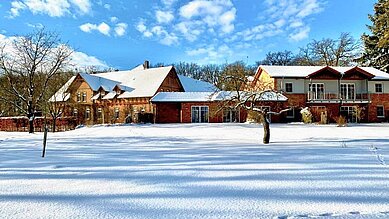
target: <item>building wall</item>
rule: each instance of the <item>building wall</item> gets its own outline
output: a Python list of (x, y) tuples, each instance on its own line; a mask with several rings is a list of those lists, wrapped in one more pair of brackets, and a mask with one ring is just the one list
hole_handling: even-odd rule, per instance
[(154, 104), (155, 112), (155, 122), (158, 123), (180, 123), (181, 121), (181, 103), (157, 103), (159, 104)]
[[(389, 121), (389, 94), (387, 93), (385, 94), (371, 94), (370, 97), (371, 102), (368, 106), (368, 118), (369, 122), (385, 122)], [(384, 107), (385, 117), (383, 118), (378, 118), (377, 115), (377, 106), (382, 106)]]

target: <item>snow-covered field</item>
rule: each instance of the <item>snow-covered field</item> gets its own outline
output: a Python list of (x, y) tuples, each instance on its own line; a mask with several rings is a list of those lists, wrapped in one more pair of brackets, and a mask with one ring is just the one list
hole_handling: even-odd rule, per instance
[(47, 158), (40, 158), (42, 134), (12, 133), (0, 132), (0, 218), (273, 218), (306, 217), (361, 218), (389, 218), (389, 163), (385, 164), (385, 157), (389, 162), (389, 124), (369, 124), (340, 128), (330, 125), (322, 126), (295, 124), (272, 124), (271, 145), (261, 145), (262, 128), (251, 124), (212, 124), (198, 125), (188, 124), (184, 125), (139, 125), (81, 128), (71, 132), (49, 134)]

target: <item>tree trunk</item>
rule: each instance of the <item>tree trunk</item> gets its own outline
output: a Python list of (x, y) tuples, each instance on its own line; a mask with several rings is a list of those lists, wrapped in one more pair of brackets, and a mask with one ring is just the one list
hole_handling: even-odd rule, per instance
[(269, 144), (270, 140), (270, 126), (269, 121), (267, 117), (268, 116), (267, 113), (263, 115), (263, 120), (262, 125), (263, 123), (264, 132), (263, 143), (265, 144)]
[(29, 118), (28, 116), (29, 124), (29, 133), (34, 133), (34, 116), (30, 116)]
[(53, 122), (52, 126), (53, 132), (54, 134), (56, 131), (56, 122), (57, 118), (55, 117), (53, 117)]

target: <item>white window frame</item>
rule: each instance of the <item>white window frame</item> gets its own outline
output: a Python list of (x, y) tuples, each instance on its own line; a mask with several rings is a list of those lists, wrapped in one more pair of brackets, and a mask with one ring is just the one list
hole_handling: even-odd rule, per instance
[[(383, 105), (377, 105), (377, 109), (376, 107), (377, 113), (377, 118), (385, 118), (385, 109)], [(378, 109), (379, 107), (383, 107), (382, 108), (383, 115), (379, 116), (378, 113)]]
[(77, 102), (81, 102), (81, 92), (77, 92), (77, 94), (76, 98)]
[[(203, 105), (198, 105), (194, 106), (191, 106), (191, 123), (209, 123), (209, 106)], [(208, 121), (202, 121), (201, 116), (202, 109), (203, 107), (207, 109), (207, 118), (206, 120)], [(194, 111), (193, 110), (194, 108), (198, 108), (198, 116), (199, 120), (198, 122), (194, 122), (193, 119), (193, 115)]]
[(115, 119), (119, 119), (120, 117), (120, 111), (119, 107), (115, 107), (114, 109), (114, 113)]
[[(223, 123), (231, 123), (240, 122), (240, 111), (239, 109), (229, 108), (224, 108), (223, 111)], [(235, 111), (235, 115), (237, 119), (238, 120), (235, 120), (233, 121), (232, 113), (228, 114), (230, 115), (229, 118), (230, 116), (229, 120), (231, 121), (227, 122), (229, 121), (225, 121), (225, 115), (226, 117), (225, 112), (227, 111), (232, 112), (230, 111)]]
[[(285, 82), (285, 92), (288, 93), (293, 93), (294, 91), (294, 89), (293, 82)], [(287, 84), (290, 84), (292, 89), (292, 91), (287, 91)]]
[[(375, 83), (375, 88), (374, 86), (375, 91), (374, 89), (375, 93), (383, 93), (383, 83)], [(381, 85), (381, 91), (379, 92), (377, 92), (377, 85)]]
[[(309, 99), (314, 100), (318, 100), (327, 98), (324, 96), (326, 96), (325, 93), (326, 93), (325, 84), (323, 83), (309, 83), (308, 88)], [(322, 85), (323, 87), (323, 98), (319, 98), (318, 91), (318, 85)], [(315, 88), (313, 91), (313, 84)]]
[(76, 109), (73, 109), (73, 115), (74, 117), (78, 117), (78, 109), (74, 108)]
[(90, 120), (91, 118), (91, 112), (90, 108), (86, 108), (85, 113), (85, 118), (86, 120)]
[(87, 102), (87, 92), (82, 92), (82, 102)]
[[(355, 83), (341, 83), (340, 86), (340, 94), (342, 98), (342, 85), (346, 85), (346, 96), (345, 100), (355, 100), (356, 98), (356, 87)], [(349, 85), (353, 85), (354, 89), (354, 96), (351, 98), (348, 96), (349, 92)]]

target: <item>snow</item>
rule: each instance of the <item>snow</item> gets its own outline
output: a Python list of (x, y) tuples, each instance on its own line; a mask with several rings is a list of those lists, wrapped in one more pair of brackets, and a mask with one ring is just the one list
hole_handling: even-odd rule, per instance
[(210, 83), (199, 80), (193, 79), (189, 77), (181, 75), (178, 75), (179, 79), (181, 83), (184, 88), (185, 92), (214, 92), (218, 90), (218, 88), (212, 84)]
[[(203, 102), (222, 101), (231, 99), (231, 97), (237, 97), (237, 91), (220, 91), (218, 92), (160, 92), (155, 95), (151, 100), (151, 102)], [(287, 97), (282, 94), (271, 91), (264, 92), (258, 93), (256, 100), (259, 101), (287, 101)], [(239, 92), (243, 100), (245, 95), (246, 96), (253, 94), (249, 92)]]
[(260, 126), (253, 124), (163, 124), (157, 125), (132, 125), (87, 127), (63, 133), (49, 133), (47, 158), (40, 158), (43, 134), (12, 133), (0, 132), (0, 214), (2, 218), (287, 218), (291, 217), (326, 218), (389, 218), (389, 165), (384, 161), (389, 159), (389, 124), (369, 124), (340, 127), (333, 125), (271, 124), (271, 145), (260, 144), (263, 132)]

